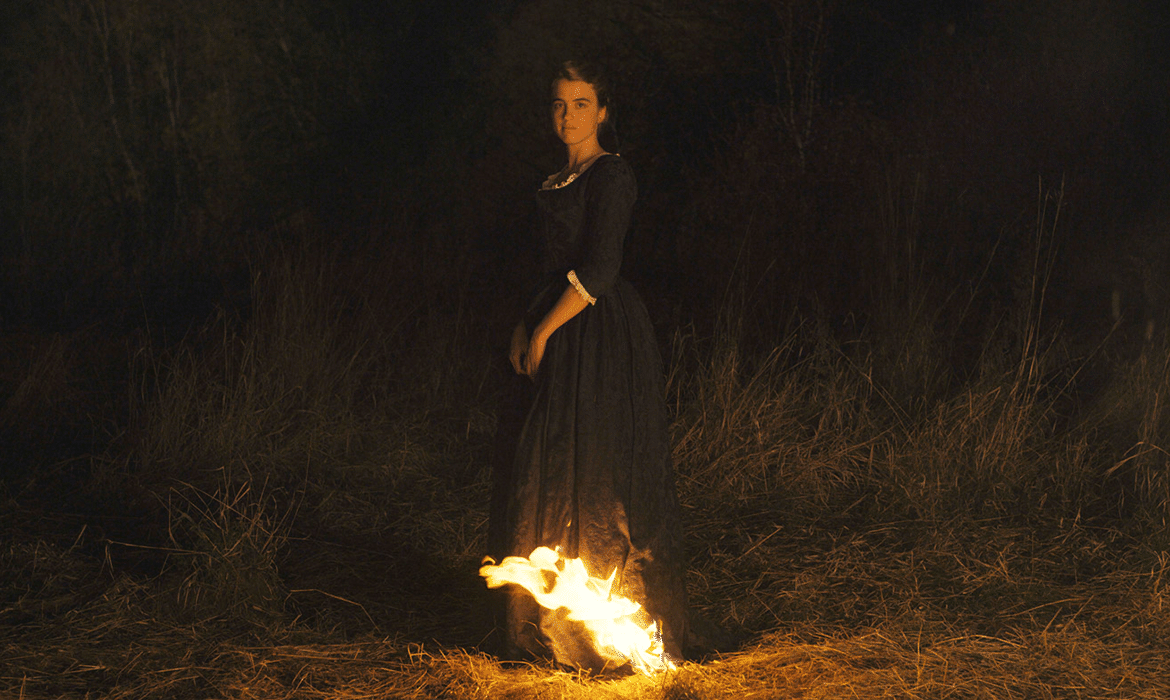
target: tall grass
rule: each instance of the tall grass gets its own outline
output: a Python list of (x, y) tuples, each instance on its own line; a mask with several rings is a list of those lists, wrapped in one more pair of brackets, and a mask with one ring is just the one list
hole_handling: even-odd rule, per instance
[[(483, 339), (506, 325), (505, 314), (477, 296), (466, 255), (384, 240), (385, 250), (316, 243), (312, 227), (281, 232), (253, 257), (249, 304), (220, 311), (180, 343), (164, 347), (138, 335), (124, 398), (125, 412), (106, 449), (93, 457), (88, 492), (135, 523), (109, 535), (75, 535), (76, 545), (39, 543), (35, 529), (20, 526), (20, 497), (4, 493), (3, 526), (14, 533), (3, 553), (5, 612), (24, 621), (0, 639), (23, 669), (0, 686), (29, 696), (78, 693), (77, 665), (122, 697), (244, 695), (261, 686), (276, 697), (370, 690), (405, 697), (486, 697), (496, 690), (520, 697), (608, 693), (660, 698), (804, 692), (834, 684), (862, 693), (1028, 695), (1049, 688), (1108, 687), (1155, 694), (1167, 687), (1152, 656), (1170, 647), (1165, 631), (1169, 345), (1150, 341), (1133, 351), (1104, 342), (1093, 358), (1077, 357), (1056, 326), (1044, 323), (1045, 217), (1038, 218), (1035, 252), (1021, 275), (1020, 294), (978, 341), (974, 364), (950, 362), (967, 351), (939, 305), (952, 304), (937, 281), (919, 277), (898, 306), (855, 327), (796, 310), (768, 344), (746, 302), (726, 303), (717, 322), (684, 325), (666, 345), (674, 456), (685, 520), (691, 603), (742, 650), (717, 665), (688, 667), (671, 679), (611, 686), (538, 668), (508, 672), (471, 650), (490, 634), (486, 597), (473, 571), (484, 548), (494, 416), (504, 377), (490, 369), (503, 346)], [(8, 397), (1, 416), (32, 415), (38, 387), (68, 387), (70, 355), (60, 339)], [(1103, 389), (1082, 396), (1075, 376), (1089, 362), (1106, 377)], [(149, 654), (132, 638), (139, 626), (154, 630)], [(142, 552), (154, 553), (146, 568), (129, 565)], [(442, 269), (421, 270), (419, 259), (437, 260)], [(85, 587), (81, 571), (102, 573)], [(369, 662), (357, 669), (344, 654)]]
[(1111, 443), (1113, 462), (1106, 472), (1120, 483), (1116, 495), (1118, 512), (1134, 516), (1163, 548), (1170, 540), (1170, 461), (1167, 450), (1170, 446), (1170, 417), (1166, 405), (1170, 392), (1170, 340), (1164, 335), (1145, 344), (1134, 359), (1119, 364), (1114, 380), (1104, 393), (1098, 413), (1093, 416), (1102, 428), (1102, 437)]
[(250, 304), (237, 310), (221, 309), (180, 344), (162, 348), (145, 339), (134, 354), (125, 420), (105, 451), (93, 458), (91, 489), (105, 503), (138, 521), (138, 531), (117, 536), (113, 552), (126, 556), (150, 550), (162, 557), (163, 580), (185, 616), (209, 613), (268, 624), (285, 612), (286, 604), (317, 592), (298, 592), (298, 571), (333, 577), (347, 566), (338, 559), (353, 547), (370, 549), (380, 560), (392, 555), (474, 559), (481, 551), (488, 472), (475, 458), (491, 445), (491, 408), (480, 404), (485, 372), (468, 336), (465, 289), (439, 286), (429, 271), (414, 266), (401, 243), (347, 252), (316, 240), (311, 229), (275, 230), (274, 242), (253, 254)]

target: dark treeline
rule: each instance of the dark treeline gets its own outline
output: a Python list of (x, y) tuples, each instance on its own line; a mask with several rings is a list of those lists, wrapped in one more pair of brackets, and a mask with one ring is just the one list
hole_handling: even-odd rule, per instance
[(4, 315), (6, 322), (34, 323), (62, 301), (61, 284), (115, 287), (127, 280), (222, 272), (241, 256), (248, 234), (309, 211), (336, 226), (360, 220), (429, 222), (421, 229), (392, 235), (452, 236), (477, 249), (514, 250), (527, 191), (560, 155), (545, 127), (546, 84), (551, 65), (565, 54), (593, 53), (613, 72), (620, 146), (640, 174), (643, 196), (631, 249), (632, 274), (661, 273), (687, 279), (674, 290), (688, 306), (711, 298), (737, 277), (748, 281), (753, 302), (779, 313), (799, 300), (813, 300), (833, 314), (855, 314), (911, 277), (945, 269), (944, 284), (975, 280), (996, 249), (991, 278), (1010, 274), (1012, 255), (1028, 249), (1038, 198), (1063, 187), (1067, 226), (1061, 226), (1067, 287), (1090, 294), (1135, 280), (1124, 260), (1166, 254), (1136, 232), (1156, 224), (1165, 203), (1166, 109), (1165, 12), (1143, 2), (918, 3), (824, 0), (700, 2), (484, 3), (469, 11), (453, 3), (386, 2), (176, 3), (99, 0), (6, 3), (3, 84)]

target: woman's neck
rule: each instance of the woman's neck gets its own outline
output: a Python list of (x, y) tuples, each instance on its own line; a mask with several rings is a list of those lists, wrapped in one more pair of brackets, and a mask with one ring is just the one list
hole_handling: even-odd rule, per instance
[(566, 167), (565, 173), (579, 173), (597, 158), (606, 153), (606, 152), (595, 139), (592, 141), (568, 147), (568, 163)]

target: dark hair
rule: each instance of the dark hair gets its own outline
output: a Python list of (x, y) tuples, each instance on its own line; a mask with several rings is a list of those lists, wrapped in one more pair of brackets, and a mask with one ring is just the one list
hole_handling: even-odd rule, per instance
[(610, 89), (604, 73), (598, 65), (586, 60), (575, 59), (562, 62), (556, 72), (552, 82), (560, 79), (569, 80), (580, 80), (589, 84), (594, 90), (597, 96), (598, 108), (607, 108), (606, 120), (602, 124), (598, 135), (600, 140), (603, 136), (608, 136), (611, 144), (602, 143), (603, 148), (616, 154), (620, 149), (620, 141), (613, 123), (613, 110), (610, 104)]
[(581, 80), (593, 87), (598, 99), (598, 108), (609, 106), (609, 88), (608, 83), (599, 67), (592, 63), (580, 60), (569, 60), (562, 63), (559, 67), (553, 82), (558, 79), (571, 80)]

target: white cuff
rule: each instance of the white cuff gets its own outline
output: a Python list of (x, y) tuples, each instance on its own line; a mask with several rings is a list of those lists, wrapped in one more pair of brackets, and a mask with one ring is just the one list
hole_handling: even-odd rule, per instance
[(588, 304), (592, 305), (596, 303), (596, 298), (590, 295), (583, 285), (580, 282), (574, 270), (568, 272), (567, 277), (569, 281), (580, 295)]

